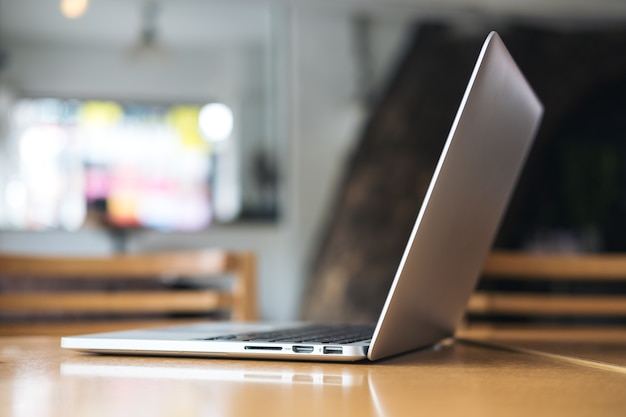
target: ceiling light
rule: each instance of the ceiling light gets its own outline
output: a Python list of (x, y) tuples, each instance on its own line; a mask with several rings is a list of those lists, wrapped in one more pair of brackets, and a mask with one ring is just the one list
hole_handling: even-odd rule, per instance
[(130, 55), (133, 59), (140, 60), (163, 60), (167, 58), (169, 54), (166, 48), (161, 45), (158, 38), (158, 20), (161, 13), (161, 6), (159, 1), (148, 1), (142, 6), (141, 29), (138, 41), (130, 48)]
[(86, 11), (88, 7), (89, 0), (61, 0), (60, 4), (60, 8), (62, 13), (66, 18), (70, 19), (74, 19), (79, 17), (83, 15)]

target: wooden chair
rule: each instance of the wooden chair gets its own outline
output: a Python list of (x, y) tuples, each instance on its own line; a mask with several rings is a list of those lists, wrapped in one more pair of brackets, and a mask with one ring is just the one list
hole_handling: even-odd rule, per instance
[(257, 319), (256, 260), (252, 253), (214, 250), (114, 255), (101, 257), (38, 256), (9, 254), (0, 254), (0, 335), (21, 334), (68, 334), (122, 329), (150, 325), (160, 325), (186, 320), (216, 317), (225, 317), (240, 321), (253, 321)]
[(571, 254), (538, 254), (519, 252), (493, 251), (484, 265), (483, 276), (477, 290), (470, 299), (467, 308), (468, 318), (458, 334), (506, 339), (595, 340), (626, 340), (626, 254), (595, 254), (591, 255)]

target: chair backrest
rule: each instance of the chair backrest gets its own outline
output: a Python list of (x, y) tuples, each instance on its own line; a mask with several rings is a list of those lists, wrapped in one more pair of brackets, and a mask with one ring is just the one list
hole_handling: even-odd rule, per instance
[(626, 341), (626, 254), (539, 254), (520, 252), (493, 251), (487, 259), (477, 291), (471, 296), (467, 309), (467, 319), (465, 329), (483, 329), (488, 334), (510, 338), (519, 337), (566, 338), (570, 336), (577, 338), (588, 336), (608, 338), (615, 337)]
[[(252, 321), (257, 320), (256, 259), (253, 253), (215, 250), (125, 254), (98, 257), (40, 256), (12, 254), (0, 254), (0, 320), (3, 322), (0, 331), (16, 333), (9, 330), (20, 324), (36, 333), (47, 333), (44, 328), (65, 320), (74, 323), (85, 319), (100, 323), (106, 320), (117, 323), (104, 328), (119, 328), (122, 323), (119, 319), (137, 319), (206, 317), (210, 313), (226, 313), (231, 320)], [(92, 328), (102, 329), (101, 325)]]

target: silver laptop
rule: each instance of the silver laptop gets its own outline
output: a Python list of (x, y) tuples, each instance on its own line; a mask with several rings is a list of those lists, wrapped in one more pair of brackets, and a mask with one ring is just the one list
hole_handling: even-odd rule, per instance
[(125, 354), (136, 354), (336, 361), (376, 360), (431, 345), (454, 334), (455, 328), (462, 317), (468, 299), (475, 286), (541, 119), (543, 111), (542, 105), (514, 62), (497, 33), (491, 32), (482, 48), (402, 257), (377, 324), (344, 326), (307, 323), (274, 324), (270, 323), (239, 323), (217, 322), (171, 327), (63, 337), (61, 347), (90, 352)]

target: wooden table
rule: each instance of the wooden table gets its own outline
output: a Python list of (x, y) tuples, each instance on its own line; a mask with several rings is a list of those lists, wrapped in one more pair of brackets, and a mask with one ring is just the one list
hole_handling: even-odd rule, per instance
[(6, 337), (0, 339), (0, 416), (274, 416), (483, 416), (626, 416), (626, 362), (620, 354), (626, 352), (623, 346), (588, 345), (582, 357), (560, 356), (556, 346), (549, 355), (504, 346), (491, 346), (462, 341), (416, 352), (375, 363), (339, 364), (265, 361), (106, 356), (88, 355), (60, 349), (58, 337)]

